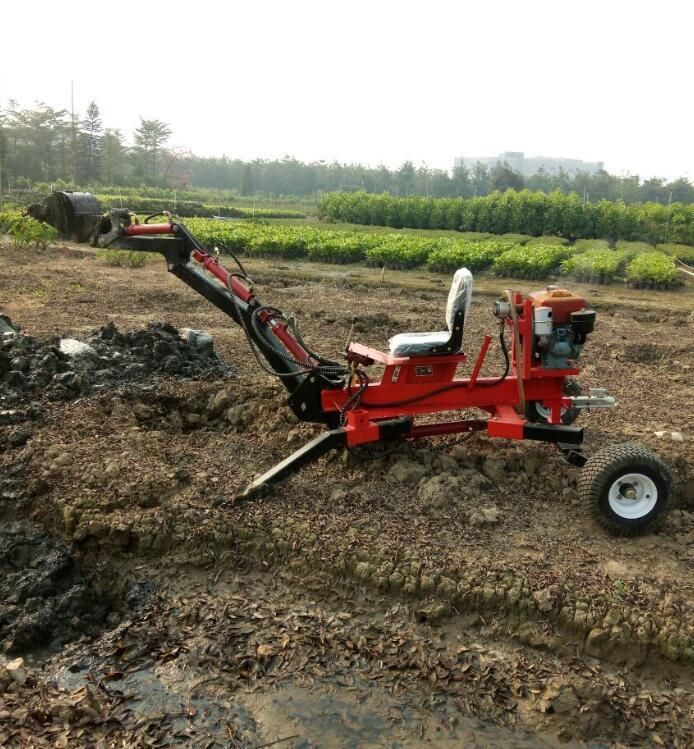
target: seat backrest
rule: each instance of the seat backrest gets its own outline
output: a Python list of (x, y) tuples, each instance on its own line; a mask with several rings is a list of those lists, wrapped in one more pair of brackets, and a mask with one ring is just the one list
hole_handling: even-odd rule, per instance
[(472, 274), (468, 269), (463, 267), (457, 270), (454, 275), (448, 297), (446, 308), (446, 321), (449, 332), (453, 332), (454, 321), (457, 311), (464, 311), (464, 321), (467, 317), (471, 301), (472, 293), (473, 278)]

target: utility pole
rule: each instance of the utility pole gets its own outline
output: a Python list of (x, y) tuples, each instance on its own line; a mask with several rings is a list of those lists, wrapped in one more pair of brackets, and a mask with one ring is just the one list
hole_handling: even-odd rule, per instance
[(670, 225), (672, 206), (672, 201), (673, 193), (671, 189), (669, 193), (667, 219), (665, 237), (665, 243), (667, 243), (668, 239)]
[(3, 165), (2, 160), (3, 156), (2, 145), (2, 129), (0, 124), (0, 210), (2, 209), (3, 193)]
[(0, 92), (0, 210), (2, 209), (3, 187), (3, 161), (2, 138), (2, 103), (1, 90)]
[(76, 165), (76, 128), (74, 104), (74, 81), (71, 81), (71, 124), (72, 146), (72, 171), (73, 189), (76, 189), (77, 166)]

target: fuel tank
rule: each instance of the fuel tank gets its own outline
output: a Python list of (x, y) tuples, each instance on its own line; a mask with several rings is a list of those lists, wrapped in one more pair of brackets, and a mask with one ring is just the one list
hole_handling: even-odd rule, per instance
[(586, 299), (566, 289), (562, 289), (554, 287), (547, 287), (545, 290), (533, 292), (528, 295), (532, 302), (534, 308), (549, 308), (551, 311), (551, 320), (554, 325), (564, 325), (571, 322), (571, 313), (577, 312), (586, 308)]

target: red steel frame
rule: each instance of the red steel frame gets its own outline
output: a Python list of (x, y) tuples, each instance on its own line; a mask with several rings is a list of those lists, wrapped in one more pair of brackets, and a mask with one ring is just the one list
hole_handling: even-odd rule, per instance
[[(358, 343), (350, 343), (346, 358), (354, 365), (380, 364), (384, 367), (380, 381), (366, 386), (356, 406), (343, 411), (356, 390), (350, 381), (344, 389), (324, 389), (321, 394), (322, 409), (327, 413), (343, 414), (348, 446), (380, 440), (379, 422), (395, 418), (476, 409), (488, 411), (489, 419), (459, 419), (437, 423), (413, 424), (404, 437), (432, 436), (486, 429), (490, 436), (522, 440), (527, 419), (517, 411), (520, 404), (518, 380), (521, 376), (526, 401), (538, 401), (550, 410), (549, 424), (560, 425), (562, 408), (571, 406), (571, 401), (563, 396), (565, 378), (579, 373), (578, 368), (548, 369), (533, 364), (533, 302), (516, 292), (513, 301), (518, 311), (518, 331), (521, 344), (520, 358), (513, 338), (510, 354), (510, 370), (506, 378), (478, 376), (491, 341), (489, 334), (485, 337), (470, 377), (455, 378), (457, 365), (468, 360), (465, 354), (406, 357), (396, 357)], [(254, 298), (253, 291), (220, 264), (216, 258), (201, 250), (193, 250), (191, 257), (246, 304)], [(293, 336), (286, 323), (274, 319), (271, 312), (265, 311), (262, 318), (285, 348), (300, 362), (310, 367), (318, 364)], [(175, 233), (175, 223), (124, 226), (125, 235), (136, 236)], [(512, 328), (513, 322), (506, 318), (505, 324)]]
[[(397, 357), (357, 343), (351, 343), (347, 357), (360, 362), (374, 362), (385, 366), (379, 383), (369, 383), (362, 395), (359, 406), (346, 413), (347, 444), (354, 445), (379, 439), (378, 421), (405, 416), (413, 417), (438, 412), (452, 412), (475, 408), (487, 411), (490, 415), (488, 420), (466, 419), (414, 425), (406, 436), (429, 436), (486, 429), (489, 435), (514, 439), (524, 439), (525, 416), (516, 412), (519, 405), (518, 376), (522, 378), (526, 401), (538, 401), (550, 409), (549, 424), (560, 424), (562, 409), (572, 404), (563, 394), (565, 378), (579, 373), (577, 368), (547, 369), (533, 365), (533, 309), (531, 301), (516, 293), (514, 301), (519, 309), (518, 324), (521, 347), (520, 362), (514, 341), (510, 351), (511, 366), (508, 376), (502, 380), (497, 377), (478, 377), (491, 339), (486, 335), (470, 377), (456, 379), (455, 372), (459, 363), (467, 361), (466, 354), (437, 356)], [(340, 411), (354, 390), (348, 387), (342, 390), (323, 390), (322, 404), (325, 411)], [(511, 319), (505, 323), (512, 327)]]

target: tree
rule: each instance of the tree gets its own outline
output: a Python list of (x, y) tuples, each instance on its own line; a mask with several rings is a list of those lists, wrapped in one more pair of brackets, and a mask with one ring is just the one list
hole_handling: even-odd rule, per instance
[(121, 133), (119, 129), (106, 129), (103, 135), (101, 146), (101, 174), (103, 181), (109, 184), (117, 184), (123, 181), (125, 176), (125, 150)]
[(570, 178), (568, 173), (560, 166), (556, 173), (554, 174), (553, 179), (553, 188), (565, 193), (570, 191)]
[(473, 165), (471, 184), (472, 182), (473, 192), (475, 196), (482, 196), (488, 194), (491, 188), (491, 182), (489, 172), (486, 166), (480, 162), (476, 162), (474, 166)]
[(646, 180), (642, 183), (640, 192), (642, 201), (651, 202), (658, 202), (663, 203), (667, 201), (666, 192), (664, 185), (664, 179), (654, 177), (653, 178)]
[(694, 188), (690, 182), (685, 178), (681, 177), (667, 185), (667, 190), (672, 193), (672, 202), (690, 203), (694, 202)]
[(80, 181), (89, 182), (96, 181), (100, 178), (102, 154), (102, 123), (98, 106), (92, 100), (87, 109), (86, 115), (80, 124), (80, 129), (78, 139), (78, 176)]
[(156, 183), (157, 177), (158, 155), (173, 132), (168, 124), (157, 119), (149, 120), (140, 117), (140, 127), (136, 129), (134, 136), (137, 155), (143, 158), (142, 172), (146, 178), (150, 173), (152, 181)]
[(553, 184), (552, 176), (548, 174), (544, 166), (542, 164), (536, 173), (526, 179), (526, 186), (530, 189), (535, 191), (550, 192)]
[(385, 165), (380, 165), (376, 168), (376, 172), (374, 178), (374, 191), (378, 193), (386, 191), (391, 191), (393, 186), (393, 175)]
[(466, 197), (471, 194), (470, 181), (470, 173), (467, 167), (463, 164), (454, 167), (452, 181), (456, 197)]
[[(456, 197), (486, 196), (493, 190), (521, 189), (524, 185), (530, 191), (574, 193), (584, 202), (614, 201), (622, 199), (626, 204), (652, 201), (668, 204), (672, 192), (672, 203), (694, 204), (694, 185), (685, 177), (668, 182), (655, 178), (640, 181), (635, 175), (614, 176), (604, 171), (567, 173), (561, 170), (549, 173), (543, 169), (523, 180), (506, 164), (498, 164), (492, 171), (484, 164), (457, 167), (451, 172), (422, 165), (416, 168), (410, 160), (392, 171), (382, 165), (372, 168), (360, 164), (320, 161), (306, 163), (289, 156), (273, 160), (258, 159), (248, 162), (226, 157), (196, 157), (185, 149), (168, 147), (171, 128), (161, 120), (140, 118), (133, 148), (128, 150), (119, 129), (103, 128), (98, 106), (92, 101), (79, 125), (77, 148), (79, 180), (82, 184), (102, 180), (113, 185), (153, 183), (162, 186), (213, 188), (237, 191), (244, 195), (315, 195), (317, 191), (360, 191), (407, 196)], [(25, 109), (10, 98), (0, 114), (0, 189), (51, 182), (73, 183), (73, 119), (70, 113), (38, 102)], [(441, 227), (459, 220), (451, 214), (436, 217)]]
[(11, 100), (6, 111), (9, 146), (6, 165), (7, 171), (17, 177), (24, 177), (35, 181), (39, 180), (52, 181), (62, 176), (71, 176), (69, 160), (70, 148), (70, 128), (65, 110), (56, 110), (42, 103), (37, 103), (34, 109), (20, 109), (17, 103)]
[(246, 164), (244, 168), (243, 173), (240, 190), (240, 194), (243, 196), (248, 196), (254, 194), (253, 175), (251, 164)]
[(174, 187), (178, 189), (189, 189), (191, 185), (192, 167), (193, 154), (187, 149), (180, 147), (174, 147), (163, 151), (161, 157), (161, 177), (163, 181), (167, 186)]
[(454, 192), (451, 179), (447, 171), (437, 169), (433, 169), (430, 175), (431, 179), (430, 183), (431, 193), (434, 197), (447, 197), (453, 195)]
[(505, 191), (509, 189), (521, 190), (524, 186), (524, 180), (522, 175), (512, 170), (506, 162), (502, 164), (498, 162), (492, 171), (491, 178), (492, 186), (494, 190)]
[(397, 172), (397, 182), (399, 190), (399, 194), (402, 196), (407, 196), (411, 194), (414, 188), (416, 172), (413, 163), (410, 161), (405, 161)]

